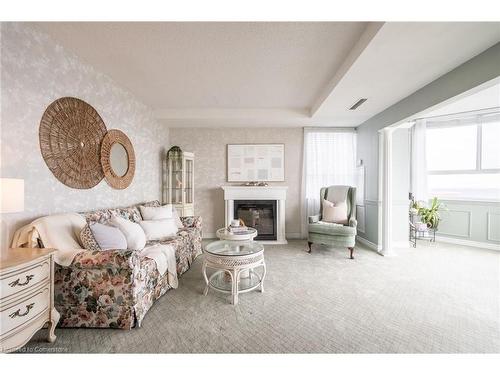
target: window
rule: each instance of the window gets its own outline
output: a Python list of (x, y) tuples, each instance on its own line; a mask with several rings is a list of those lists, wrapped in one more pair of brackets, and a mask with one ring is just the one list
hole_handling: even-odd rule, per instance
[[(358, 186), (363, 184), (362, 178), (364, 174), (361, 168), (356, 168), (356, 135), (355, 131), (342, 131), (334, 129), (307, 129), (306, 127), (304, 134), (305, 158), (304, 156), (305, 166), (305, 204), (308, 215), (318, 214), (319, 208), (319, 194), (322, 187), (333, 185), (343, 185)], [(362, 190), (357, 191), (357, 200), (362, 199)]]
[(484, 200), (500, 200), (500, 113), (484, 115), (479, 115), (471, 117), (444, 121), (428, 121), (426, 135), (426, 150), (428, 177), (428, 189), (430, 194), (445, 199)]
[(429, 128), (426, 135), (427, 143), (427, 162), (429, 171), (454, 170), (471, 170), (476, 168), (476, 157), (477, 131), (476, 126), (462, 126), (454, 128)]
[(494, 121), (487, 121), (483, 122), (482, 127), (482, 134), (481, 138), (482, 142), (481, 157), (481, 167), (484, 169), (500, 169), (500, 119)]

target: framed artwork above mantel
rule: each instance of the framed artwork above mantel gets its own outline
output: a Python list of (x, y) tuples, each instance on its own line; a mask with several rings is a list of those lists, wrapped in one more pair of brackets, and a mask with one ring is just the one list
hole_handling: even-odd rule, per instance
[(284, 155), (285, 144), (227, 144), (227, 182), (246, 182), (251, 181), (274, 182), (285, 182), (284, 167), (285, 162)]

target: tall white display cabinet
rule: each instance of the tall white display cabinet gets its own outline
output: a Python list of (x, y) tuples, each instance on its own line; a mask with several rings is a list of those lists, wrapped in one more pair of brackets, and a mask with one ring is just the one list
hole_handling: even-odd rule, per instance
[(180, 216), (194, 216), (194, 153), (182, 151), (178, 146), (174, 146), (167, 152), (164, 165), (163, 186), (163, 204), (172, 204), (178, 212)]

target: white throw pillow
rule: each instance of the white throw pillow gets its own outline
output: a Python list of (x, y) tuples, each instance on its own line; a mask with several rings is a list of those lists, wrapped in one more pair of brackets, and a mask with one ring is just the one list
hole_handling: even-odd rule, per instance
[(347, 202), (331, 202), (327, 200), (323, 199), (323, 204), (322, 221), (333, 223), (344, 224), (348, 224), (347, 211)]
[(127, 249), (132, 250), (139, 250), (143, 249), (146, 243), (146, 237), (144, 231), (140, 225), (129, 220), (117, 216), (113, 216), (110, 220), (110, 224), (118, 228), (124, 235), (126, 239), (127, 243)]
[(167, 219), (172, 218), (173, 214), (173, 208), (171, 204), (167, 204), (167, 205), (155, 207), (151, 206), (152, 207), (146, 206), (139, 206), (143, 220), (156, 220)]
[(146, 220), (139, 222), (145, 234), (148, 241), (153, 240), (160, 240), (169, 237), (176, 236), (178, 229), (174, 219), (170, 218), (171, 219), (155, 220)]
[(86, 249), (91, 250), (127, 249), (127, 243), (126, 238), (123, 233), (119, 228), (94, 222), (93, 224), (85, 226), (81, 233), (81, 239)]

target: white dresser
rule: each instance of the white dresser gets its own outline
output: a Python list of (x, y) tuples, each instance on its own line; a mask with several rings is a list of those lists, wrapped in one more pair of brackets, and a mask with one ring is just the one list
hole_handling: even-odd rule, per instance
[(60, 316), (54, 307), (54, 270), (53, 249), (36, 249), (20, 248), (1, 251), (0, 259), (0, 352), (10, 352), (18, 349), (28, 342), (33, 335), (47, 323), (49, 327), (48, 334), (48, 342), (54, 342), (56, 338), (54, 331)]

